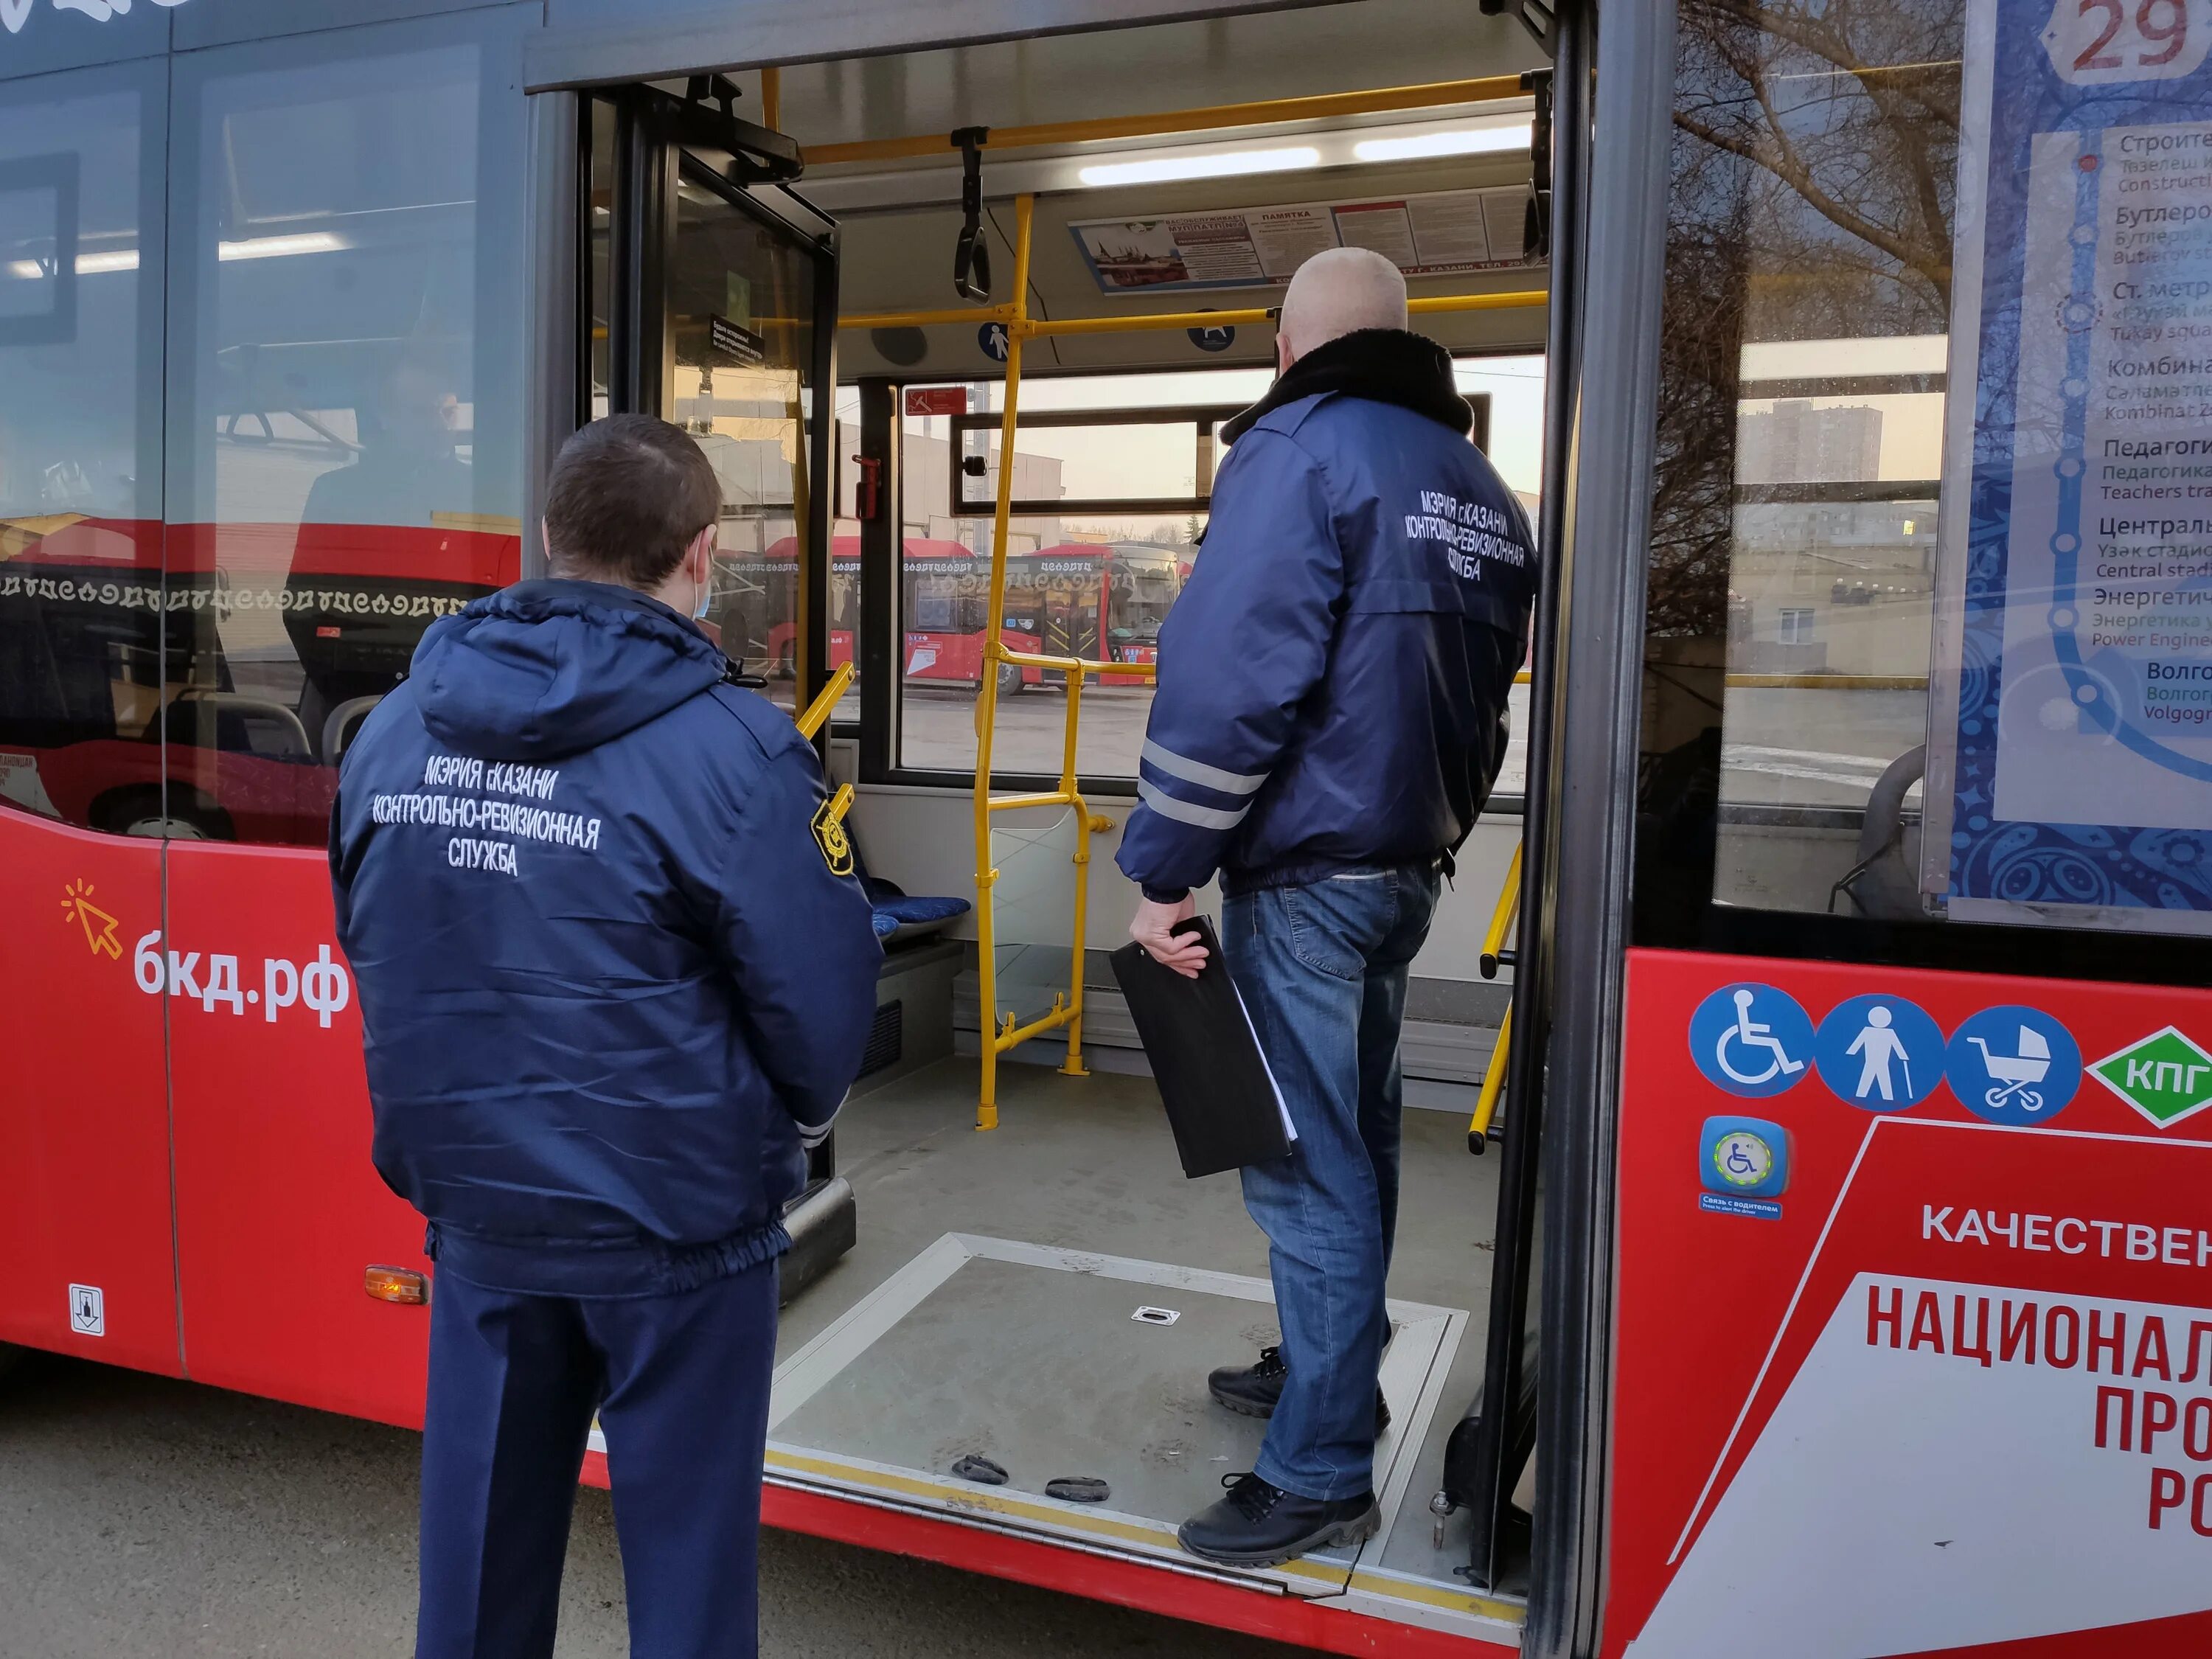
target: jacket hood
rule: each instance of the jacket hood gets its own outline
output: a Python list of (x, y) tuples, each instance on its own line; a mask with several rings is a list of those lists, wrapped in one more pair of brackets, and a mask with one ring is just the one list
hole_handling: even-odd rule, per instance
[(600, 745), (656, 718), (722, 680), (729, 666), (726, 657), (696, 627), (659, 602), (628, 588), (593, 582), (551, 579), (526, 581), (477, 600), (427, 630), (412, 659), (411, 676), (416, 702), (429, 732), (459, 752), (487, 759), (550, 761)]
[(1358, 330), (1328, 342), (1301, 357), (1282, 374), (1259, 402), (1231, 418), (1221, 428), (1225, 442), (1235, 443), (1254, 423), (1273, 410), (1308, 397), (1336, 393), (1407, 407), (1463, 434), (1472, 430), (1473, 411), (1455, 386), (1450, 357), (1444, 349), (1424, 336), (1401, 329)]

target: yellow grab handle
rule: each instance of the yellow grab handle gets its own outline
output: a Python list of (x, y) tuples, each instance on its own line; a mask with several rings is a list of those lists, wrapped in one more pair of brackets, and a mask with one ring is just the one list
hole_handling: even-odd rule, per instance
[(833, 821), (842, 822), (854, 799), (854, 789), (853, 784), (846, 783), (839, 787), (830, 804), (830, 815)]
[(1521, 899), (1522, 850), (1520, 844), (1516, 842), (1482, 946), (1479, 965), (1484, 978), (1494, 978), (1500, 964), (1499, 957), (1508, 932), (1516, 920)]
[(811, 742), (828, 720), (853, 682), (856, 672), (855, 664), (848, 662), (834, 672), (820, 694), (795, 720), (799, 732)]
[(1510, 1005), (1501, 1024), (1486, 1073), (1477, 1105), (1468, 1127), (1469, 1150), (1480, 1156), (1502, 1093), (1510, 1041), (1511, 1010)]

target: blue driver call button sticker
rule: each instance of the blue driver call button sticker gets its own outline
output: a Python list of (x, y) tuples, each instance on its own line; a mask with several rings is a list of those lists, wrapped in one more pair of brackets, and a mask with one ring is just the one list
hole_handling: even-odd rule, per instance
[(1788, 1186), (1790, 1165), (1790, 1139), (1785, 1127), (1770, 1121), (1739, 1115), (1717, 1115), (1705, 1119), (1699, 1137), (1700, 1208), (1712, 1212), (1778, 1219), (1783, 1212), (1778, 1200)]

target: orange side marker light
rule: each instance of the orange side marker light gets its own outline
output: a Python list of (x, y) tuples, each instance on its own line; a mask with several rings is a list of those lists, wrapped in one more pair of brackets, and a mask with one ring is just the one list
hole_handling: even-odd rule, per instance
[(372, 1265), (365, 1269), (364, 1289), (370, 1297), (389, 1303), (409, 1305), (423, 1305), (428, 1302), (429, 1285), (427, 1277), (421, 1273), (393, 1267)]

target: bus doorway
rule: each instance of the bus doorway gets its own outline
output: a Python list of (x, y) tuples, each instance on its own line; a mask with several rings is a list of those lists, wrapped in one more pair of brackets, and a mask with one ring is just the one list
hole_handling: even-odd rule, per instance
[[(1469, 1127), (1504, 1074), (1494, 908), (1517, 872), (1528, 705), (1516, 692), (1513, 749), (1415, 973), (1389, 1340), (1378, 1379), (1390, 1418), (1376, 1449), (1377, 1534), (1267, 1567), (1218, 1566), (1182, 1552), (1176, 1529), (1255, 1462), (1266, 1427), (1209, 1398), (1206, 1375), (1278, 1342), (1267, 1246), (1230, 1178), (1188, 1182), (1104, 955), (1121, 941), (1133, 898), (1109, 863), (1134, 787), (1161, 624), (1200, 562), (1225, 419), (1263, 395), (1274, 373), (1270, 305), (1317, 238), (1357, 246), (1395, 203), (1418, 327), (1449, 349), (1480, 442), (1532, 509), (1544, 491), (1548, 250), (1531, 210), (1535, 135), (1551, 96), (1534, 41), (1501, 30), (1458, 56), (1470, 73), (1427, 84), (1415, 59), (1376, 68), (1377, 93), (1306, 111), (1262, 67), (1215, 107), (1129, 117), (1158, 101), (1125, 83), (1117, 149), (1078, 131), (953, 143), (997, 112), (988, 95), (933, 93), (942, 134), (837, 115), (836, 64), (610, 88), (581, 96), (588, 231), (580, 413), (647, 408), (691, 430), (726, 478), (720, 580), (708, 617), (735, 665), (793, 710), (835, 708), (822, 735), (865, 869), (904, 891), (970, 908), (934, 930), (893, 918), (872, 1063), (838, 1125), (834, 1180), (851, 1191), (851, 1246), (787, 1299), (768, 1453), (770, 1517), (1052, 1583), (1111, 1583), (1121, 1598), (1306, 1640), (1375, 1620), (1476, 1645), (1514, 1645), (1528, 1594), (1526, 1536), (1509, 1525), (1527, 1446), (1479, 1447), (1497, 1291), (1515, 1334), (1494, 1421), (1517, 1419), (1532, 1217), (1510, 1110)], [(1212, 170), (1116, 188), (1112, 168), (1243, 126), (1329, 161), (1313, 182)], [(1175, 222), (1234, 215), (1247, 226), (1251, 270), (1228, 282), (1124, 256), (1167, 211)], [(1028, 97), (1084, 78), (1083, 49), (1030, 42)], [(1296, 207), (1307, 240), (1277, 247), (1259, 227)], [(850, 133), (781, 149), (763, 94), (786, 129)], [(926, 53), (882, 72), (939, 82)]]

